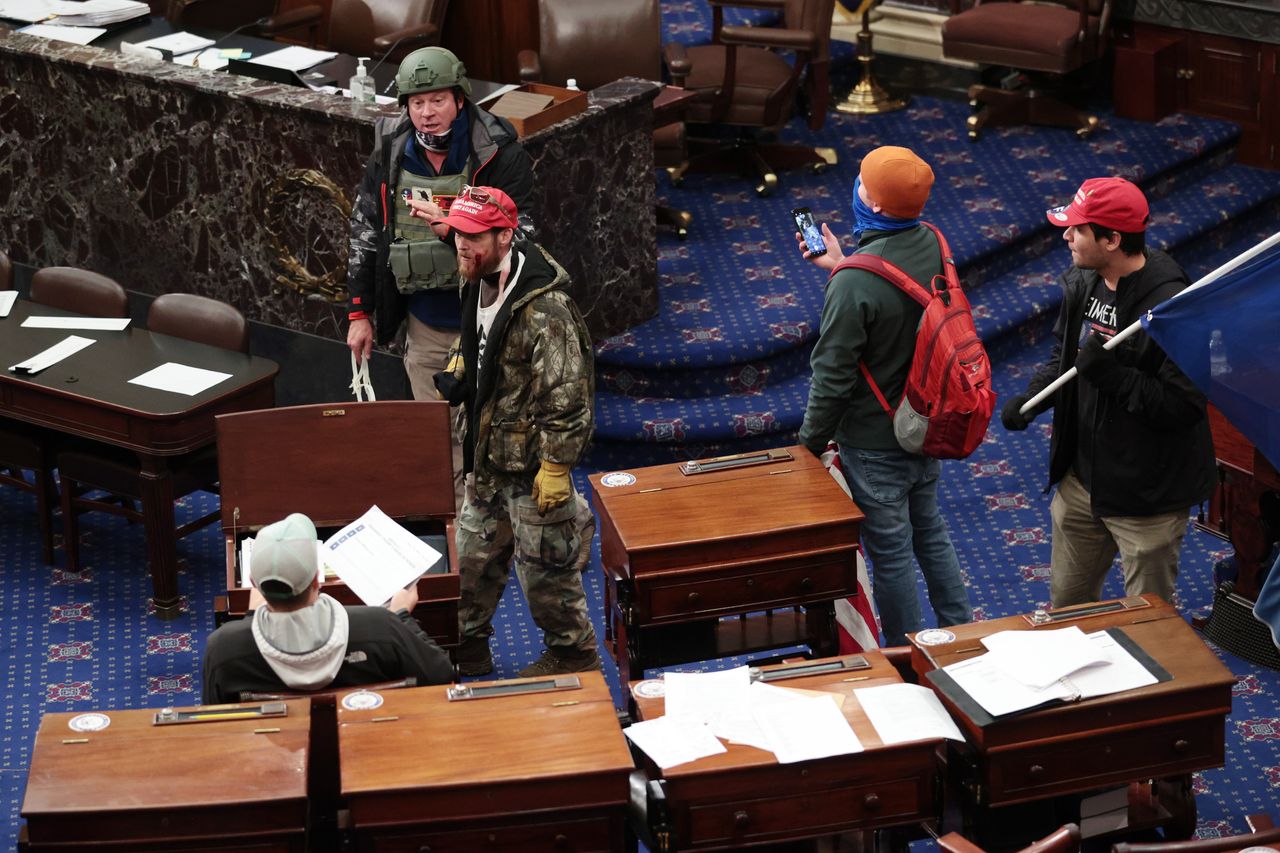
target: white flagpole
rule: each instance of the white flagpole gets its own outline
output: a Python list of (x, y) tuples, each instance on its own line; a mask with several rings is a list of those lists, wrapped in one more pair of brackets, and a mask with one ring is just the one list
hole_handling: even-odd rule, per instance
[[(1178, 297), (1213, 282), (1267, 250), (1280, 243), (1280, 231), (1219, 267), (1182, 291)], [(1026, 414), (1077, 375), (1077, 369), (1073, 366), (1041, 391), (1027, 401), (1019, 410), (1021, 414)], [(1110, 350), (1140, 329), (1142, 320), (1137, 320), (1114, 336), (1104, 344), (1104, 349)]]

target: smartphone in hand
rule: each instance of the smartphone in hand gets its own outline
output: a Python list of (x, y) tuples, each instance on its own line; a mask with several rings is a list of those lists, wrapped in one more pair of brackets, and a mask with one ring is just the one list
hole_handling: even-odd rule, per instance
[(801, 207), (791, 210), (796, 228), (803, 236), (811, 256), (815, 257), (826, 254), (826, 247), (820, 230), (816, 224), (811, 211), (809, 207)]

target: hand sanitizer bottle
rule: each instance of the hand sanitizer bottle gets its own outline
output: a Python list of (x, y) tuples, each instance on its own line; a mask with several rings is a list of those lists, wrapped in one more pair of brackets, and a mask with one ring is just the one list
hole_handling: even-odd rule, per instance
[(566, 82), (566, 89), (573, 91), (580, 91), (580, 90), (577, 84), (576, 78), (568, 78)]
[(366, 57), (359, 57), (356, 73), (350, 80), (349, 89), (352, 100), (359, 103), (376, 103), (374, 82), (368, 75), (365, 65), (369, 58)]

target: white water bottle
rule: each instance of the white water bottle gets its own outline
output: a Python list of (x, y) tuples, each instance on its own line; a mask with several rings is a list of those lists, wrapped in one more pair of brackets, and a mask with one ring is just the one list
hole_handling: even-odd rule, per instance
[(365, 65), (368, 57), (360, 57), (356, 73), (350, 80), (349, 85), (350, 95), (353, 101), (360, 103), (376, 103), (376, 96), (374, 82), (368, 75)]
[(1231, 367), (1228, 360), (1227, 353), (1221, 330), (1212, 330), (1209, 346), (1209, 360), (1211, 377), (1221, 376), (1231, 372)]
[(573, 91), (580, 91), (580, 90), (577, 84), (576, 78), (568, 78), (566, 82), (566, 89)]

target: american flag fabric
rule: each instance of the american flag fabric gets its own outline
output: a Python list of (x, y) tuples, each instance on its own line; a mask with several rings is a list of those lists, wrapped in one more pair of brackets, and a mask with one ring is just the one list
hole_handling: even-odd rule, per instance
[[(879, 647), (877, 620), (865, 561), (859, 549), (857, 556), (857, 575), (858, 597), (842, 599), (835, 601), (835, 611), (840, 654), (846, 654)], [(840, 464), (837, 445), (832, 441), (820, 458), (828, 472), (846, 494), (852, 498)]]

